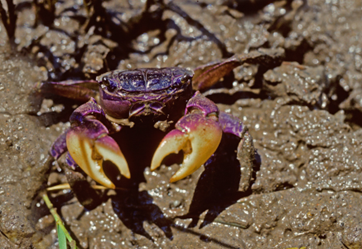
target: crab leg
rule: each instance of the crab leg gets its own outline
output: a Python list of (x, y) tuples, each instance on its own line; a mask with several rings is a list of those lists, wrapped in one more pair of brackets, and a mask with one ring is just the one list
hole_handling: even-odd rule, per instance
[(241, 65), (243, 63), (239, 59), (235, 57), (231, 57), (231, 58), (225, 60), (221, 62), (218, 62), (212, 63), (198, 67), (194, 70), (195, 73), (193, 79), (193, 89), (202, 91), (212, 86), (217, 82), (223, 77), (229, 73), (235, 68)]
[(242, 123), (240, 119), (224, 112), (219, 112), (219, 123), (223, 129), (223, 133), (227, 133), (235, 135), (241, 139), (237, 148), (237, 158), (240, 163), (241, 179), (240, 177), (239, 191), (245, 191), (249, 188), (250, 182), (252, 175), (255, 156), (255, 151), (252, 138), (247, 129)]
[(91, 97), (98, 98), (98, 90), (99, 84), (96, 82), (98, 81), (90, 80), (74, 81), (68, 80), (70, 81), (55, 82), (51, 82), (45, 81), (37, 83), (34, 87), (35, 91), (44, 95), (55, 95), (64, 97), (81, 101), (88, 101)]
[(217, 120), (218, 109), (214, 103), (197, 92), (193, 98), (188, 102), (186, 111), (187, 115), (181, 118), (176, 124), (176, 129), (169, 132), (161, 142), (154, 155), (151, 164), (151, 170), (153, 170), (160, 166), (163, 159), (168, 155), (173, 153), (177, 153), (182, 149), (184, 153), (184, 160), (179, 170), (171, 177), (170, 181), (173, 182), (177, 181), (191, 174), (207, 161), (216, 150), (222, 138), (222, 129)]
[[(72, 125), (66, 135), (66, 143), (68, 151), (73, 160), (81, 167), (86, 174), (99, 183), (109, 188), (116, 188), (110, 180), (105, 174), (103, 170), (103, 161), (109, 160), (117, 167), (122, 175), (130, 179), (130, 174), (127, 163), (118, 145), (114, 139), (108, 136), (109, 132), (108, 128), (100, 121), (95, 117), (104, 118), (104, 113), (93, 98), (90, 101), (76, 109), (70, 118)], [(107, 122), (107, 120), (102, 121)]]

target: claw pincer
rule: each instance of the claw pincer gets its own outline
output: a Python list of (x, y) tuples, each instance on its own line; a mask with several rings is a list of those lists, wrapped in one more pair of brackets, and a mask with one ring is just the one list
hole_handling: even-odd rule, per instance
[(72, 126), (66, 134), (66, 143), (68, 151), (73, 160), (81, 167), (83, 171), (93, 179), (104, 186), (111, 188), (115, 188), (114, 184), (109, 179), (105, 174), (102, 166), (104, 161), (111, 161), (125, 177), (130, 178), (130, 174), (127, 163), (116, 141), (112, 137), (108, 136), (109, 132), (108, 128), (103, 123), (91, 116), (96, 114), (100, 115), (104, 114), (93, 98), (87, 104), (82, 106), (75, 110), (70, 119)]
[(186, 109), (186, 116), (182, 117), (176, 124), (176, 128), (168, 133), (161, 142), (154, 155), (151, 164), (151, 170), (153, 170), (160, 166), (163, 159), (168, 155), (173, 153), (177, 153), (182, 149), (184, 153), (184, 160), (179, 170), (171, 177), (170, 181), (173, 182), (177, 181), (191, 174), (204, 164), (217, 149), (222, 137), (222, 129), (218, 122), (217, 116), (219, 111), (217, 107), (214, 103), (197, 92), (194, 96), (188, 103)]

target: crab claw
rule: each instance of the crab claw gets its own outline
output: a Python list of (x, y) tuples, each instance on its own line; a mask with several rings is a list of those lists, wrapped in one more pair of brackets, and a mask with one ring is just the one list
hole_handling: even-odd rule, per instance
[(119, 170), (122, 175), (130, 179), (130, 174), (127, 162), (115, 140), (108, 135), (108, 130), (97, 120), (92, 121), (85, 122), (77, 126), (71, 128), (68, 132), (66, 138), (67, 147), (70, 154), (74, 160), (83, 170), (83, 171), (93, 179), (104, 186), (110, 188), (115, 188), (115, 186), (105, 174), (103, 168), (103, 161), (107, 160), (112, 162)]
[(216, 120), (216, 116), (206, 117), (200, 113), (192, 113), (185, 116), (178, 121), (176, 125), (176, 128), (168, 133), (161, 142), (154, 155), (151, 164), (151, 171), (159, 167), (163, 159), (168, 155), (173, 153), (177, 153), (182, 149), (184, 152), (184, 159), (179, 170), (171, 177), (170, 182), (174, 182), (180, 180), (196, 171), (199, 167), (205, 163), (216, 150), (221, 140), (222, 134), (222, 129)]

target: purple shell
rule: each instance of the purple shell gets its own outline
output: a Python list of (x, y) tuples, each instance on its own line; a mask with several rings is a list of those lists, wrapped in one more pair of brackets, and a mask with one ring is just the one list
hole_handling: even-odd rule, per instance
[(97, 77), (97, 81), (102, 84), (103, 82), (110, 92), (125, 92), (129, 93), (144, 92), (144, 93), (149, 92), (164, 90), (172, 88), (182, 88), (182, 85), (192, 78), (194, 73), (190, 70), (176, 67), (170, 67), (166, 68), (145, 68), (123, 71), (125, 70), (117, 70), (106, 73), (101, 75)]
[(169, 109), (173, 106), (175, 101), (182, 101), (191, 97), (192, 91), (192, 78), (194, 74), (191, 70), (175, 67), (169, 67), (167, 68), (143, 68), (132, 70), (116, 70), (98, 76), (96, 80), (100, 85), (100, 103), (107, 114), (115, 118), (127, 118), (133, 116), (137, 116), (154, 114), (156, 116), (164, 114), (165, 109)]

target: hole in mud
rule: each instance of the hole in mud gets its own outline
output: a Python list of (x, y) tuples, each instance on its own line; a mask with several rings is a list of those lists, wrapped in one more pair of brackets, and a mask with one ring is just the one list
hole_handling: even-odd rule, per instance
[(285, 228), (284, 234), (288, 237), (292, 236), (293, 234), (292, 230), (288, 228), (286, 230)]
[(294, 187), (293, 185), (287, 182), (279, 184), (274, 188), (275, 190), (276, 191), (277, 191), (289, 189)]
[[(338, 108), (340, 104), (348, 98), (349, 94), (349, 92), (345, 91), (338, 83), (334, 85), (336, 85), (336, 90), (335, 88), (334, 92), (337, 96), (334, 101), (333, 98), (329, 98), (330, 103), (328, 105), (328, 112), (332, 114), (334, 114), (342, 109)], [(339, 81), (339, 80), (340, 79), (336, 80)]]
[(233, 104), (237, 101), (241, 99), (248, 99), (261, 97), (258, 95), (253, 93), (240, 91), (230, 95), (231, 94), (221, 93), (217, 93), (209, 95), (206, 96), (215, 103), (220, 103), (228, 105), (232, 105)]
[(259, 0), (253, 1), (240, 1), (226, 0), (224, 3), (224, 5), (228, 6), (230, 8), (235, 9), (239, 11), (248, 16), (251, 16), (256, 14), (260, 11), (267, 5), (273, 2), (271, 1), (263, 1)]
[(304, 65), (304, 58), (305, 54), (313, 49), (305, 39), (303, 39), (299, 46), (292, 50), (290, 49), (286, 49), (285, 52), (285, 61), (297, 62), (302, 65), (303, 63)]
[(354, 130), (356, 130), (362, 127), (362, 119), (360, 118), (362, 114), (359, 110), (354, 110), (352, 111), (347, 111), (345, 112), (346, 116), (345, 122), (349, 123)]
[(200, 235), (200, 240), (204, 241), (205, 242), (211, 242), (210, 237), (206, 235)]

